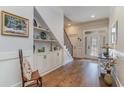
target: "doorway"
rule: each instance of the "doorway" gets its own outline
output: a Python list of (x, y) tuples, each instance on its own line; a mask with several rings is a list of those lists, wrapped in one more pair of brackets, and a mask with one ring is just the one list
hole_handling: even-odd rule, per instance
[(98, 56), (102, 48), (102, 47), (105, 43), (105, 32), (98, 31), (100, 32), (96, 31), (86, 31), (85, 34), (85, 57), (88, 58), (97, 59)]

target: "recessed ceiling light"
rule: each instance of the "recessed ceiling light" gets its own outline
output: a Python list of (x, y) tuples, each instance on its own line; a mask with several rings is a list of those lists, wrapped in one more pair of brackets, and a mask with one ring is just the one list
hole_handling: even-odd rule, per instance
[(91, 18), (95, 18), (95, 15), (91, 15)]
[(68, 25), (69, 26), (71, 26), (70, 22)]

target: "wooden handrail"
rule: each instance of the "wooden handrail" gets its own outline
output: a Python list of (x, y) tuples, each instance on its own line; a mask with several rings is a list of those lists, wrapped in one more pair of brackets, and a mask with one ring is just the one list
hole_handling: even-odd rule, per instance
[[(64, 29), (64, 33), (66, 37), (66, 38), (63, 38), (66, 39), (67, 38), (68, 41), (67, 42), (69, 41), (69, 47), (70, 45), (71, 46), (71, 50), (70, 48), (70, 47), (69, 48), (67, 44), (66, 47), (67, 45), (67, 49), (68, 47), (70, 51), (72, 56), (73, 56), (73, 46), (65, 30)], [(65, 44), (67, 43), (65, 42), (64, 42)], [(64, 40), (64, 41), (65, 41), (66, 40)]]
[(64, 32), (66, 35), (72, 47), (73, 47), (73, 46), (65, 30), (64, 31)]

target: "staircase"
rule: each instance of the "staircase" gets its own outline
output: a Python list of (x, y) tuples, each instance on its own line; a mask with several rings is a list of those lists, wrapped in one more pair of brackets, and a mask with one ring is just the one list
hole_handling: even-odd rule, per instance
[(70, 56), (73, 56), (73, 45), (72, 45), (70, 40), (65, 30), (64, 31), (64, 47), (66, 51), (67, 51)]
[[(60, 8), (58, 7), (50, 7), (46, 6), (40, 7), (41, 6), (37, 6), (35, 7), (40, 14), (44, 20), (44, 21), (47, 25), (58, 42), (61, 47), (62, 47), (64, 51), (63, 50), (64, 54), (64, 64), (65, 64), (72, 61), (73, 60), (72, 55), (73, 57), (73, 47), (67, 35), (63, 30), (64, 26), (63, 23), (64, 25), (64, 15)], [(64, 35), (64, 39), (63, 37)]]
[(69, 38), (66, 32), (65, 31), (64, 29), (64, 50), (65, 50), (64, 54), (65, 58), (64, 56), (65, 60), (65, 64), (66, 64), (73, 61), (73, 47)]

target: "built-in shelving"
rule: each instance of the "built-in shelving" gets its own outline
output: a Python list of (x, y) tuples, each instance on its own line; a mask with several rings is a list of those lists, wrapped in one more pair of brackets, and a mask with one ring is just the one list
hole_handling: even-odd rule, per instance
[[(36, 7), (34, 7), (34, 17), (33, 38), (33, 44), (34, 42), (33, 46), (34, 52), (33, 50), (34, 54), (33, 57), (34, 57), (33, 59), (35, 63), (34, 63), (37, 67), (40, 74), (42, 76), (48, 73), (49, 72), (53, 71), (52, 70), (57, 68), (63, 65), (63, 55), (61, 47), (59, 43), (54, 35), (51, 30), (45, 22), (43, 18), (42, 17), (39, 12), (38, 12)], [(51, 61), (52, 59), (52, 63)]]
[[(37, 10), (38, 9), (34, 8), (34, 18), (33, 33), (33, 43), (34, 43), (33, 47), (34, 51), (34, 56), (38, 51), (39, 50), (44, 51), (44, 53), (48, 53), (52, 51), (53, 52), (60, 49), (60, 46), (56, 39), (54, 35), (49, 28), (40, 14)], [(42, 33), (42, 32), (45, 32), (44, 37)]]
[(34, 31), (39, 31), (49, 32), (51, 31), (48, 31), (48, 29), (36, 27), (34, 27)]
[(46, 40), (38, 39), (34, 39), (34, 41), (43, 42), (56, 42), (56, 40)]

